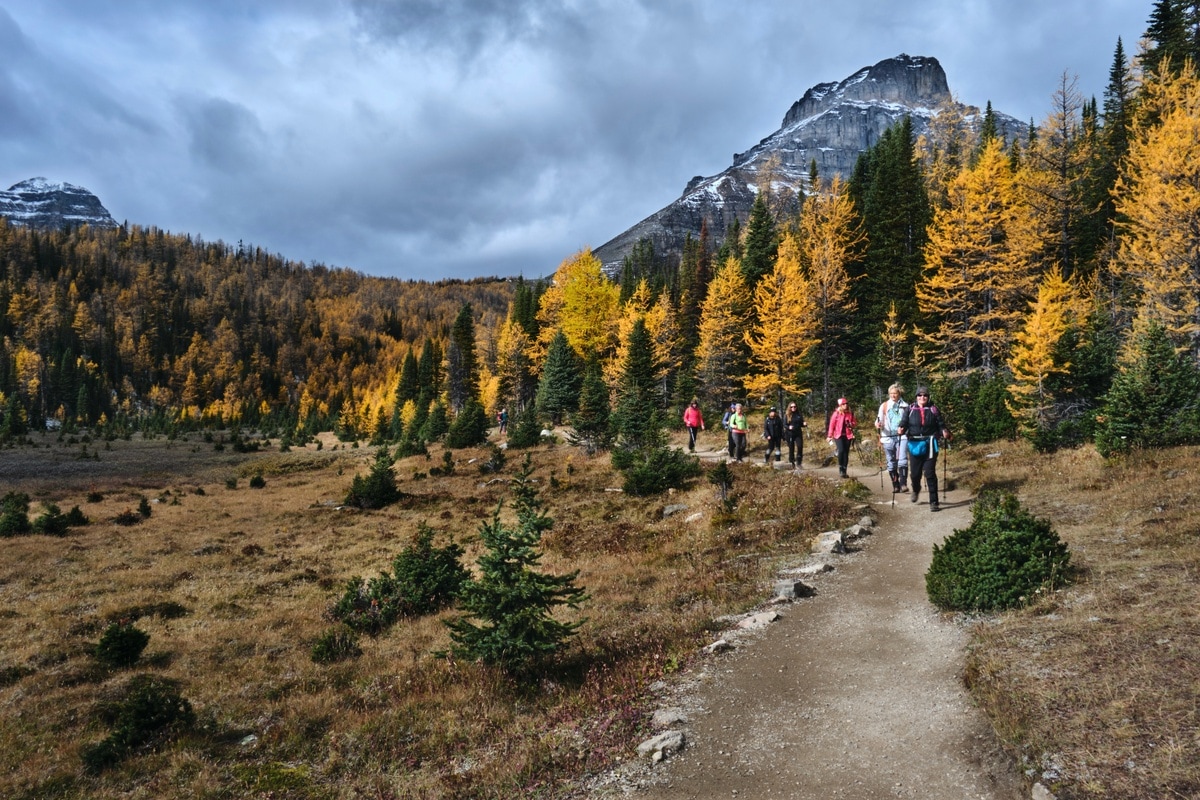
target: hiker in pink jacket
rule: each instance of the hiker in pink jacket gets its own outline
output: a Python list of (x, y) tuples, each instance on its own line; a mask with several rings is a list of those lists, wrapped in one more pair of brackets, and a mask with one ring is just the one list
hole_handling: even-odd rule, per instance
[(689, 452), (694, 452), (697, 434), (697, 430), (704, 430), (705, 428), (701, 412), (698, 406), (698, 400), (694, 397), (691, 402), (683, 414), (683, 421), (689, 432)]
[(830, 417), (827, 435), (829, 443), (835, 445), (840, 478), (846, 478), (851, 444), (855, 437), (856, 418), (849, 407), (847, 399), (843, 397), (838, 399), (837, 407)]

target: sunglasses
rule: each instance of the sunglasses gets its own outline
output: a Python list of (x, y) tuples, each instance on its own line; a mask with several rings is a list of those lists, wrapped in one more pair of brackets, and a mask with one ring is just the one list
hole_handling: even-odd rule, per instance
[(919, 393), (915, 396), (920, 397), (928, 397), (930, 396), (926, 393)]

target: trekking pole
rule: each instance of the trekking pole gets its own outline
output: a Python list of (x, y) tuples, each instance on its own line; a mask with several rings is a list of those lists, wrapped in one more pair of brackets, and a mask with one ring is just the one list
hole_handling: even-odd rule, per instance
[(943, 467), (942, 494), (948, 499), (949, 486), (948, 481), (948, 464), (947, 466), (948, 458), (948, 440), (945, 444), (946, 453), (943, 457)]

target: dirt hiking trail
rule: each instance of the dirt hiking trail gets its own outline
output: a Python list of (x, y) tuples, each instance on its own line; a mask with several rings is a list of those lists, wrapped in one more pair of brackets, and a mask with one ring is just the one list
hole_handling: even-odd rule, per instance
[[(835, 570), (805, 581), (815, 587), (817, 596), (776, 607), (782, 617), (753, 638), (741, 639), (733, 652), (703, 657), (679, 685), (664, 691), (659, 707), (680, 709), (686, 747), (663, 762), (629, 764), (590, 786), (587, 798), (633, 797), (642, 800), (690, 800), (704, 798), (791, 798), (796, 800), (910, 798), (931, 800), (1012, 800), (1029, 796), (1019, 775), (961, 682), (968, 631), (938, 614), (925, 597), (924, 577), (934, 544), (971, 522), (970, 498), (963, 488), (941, 495), (941, 513), (931, 513), (924, 490), (917, 505), (906, 495), (881, 489), (878, 469), (853, 463), (848, 473), (872, 489), (871, 503), (877, 522), (874, 534), (852, 543), (852, 551), (835, 559)], [(836, 481), (836, 467), (803, 470)]]

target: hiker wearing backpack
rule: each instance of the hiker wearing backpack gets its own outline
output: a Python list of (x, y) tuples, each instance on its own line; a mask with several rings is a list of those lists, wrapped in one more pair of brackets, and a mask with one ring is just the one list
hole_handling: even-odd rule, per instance
[(888, 389), (889, 399), (879, 406), (875, 422), (875, 426), (879, 432), (881, 445), (885, 454), (887, 472), (891, 479), (894, 493), (903, 492), (908, 482), (908, 465), (907, 438), (901, 435), (898, 429), (908, 411), (909, 405), (903, 398), (903, 387), (895, 382)]
[(916, 392), (916, 404), (910, 406), (898, 430), (900, 436), (906, 436), (912, 482), (912, 503), (918, 502), (923, 475), (928, 488), (931, 512), (940, 511), (936, 465), (940, 441), (948, 441), (950, 436), (943, 419), (936, 406), (930, 404), (928, 389), (921, 387)]

